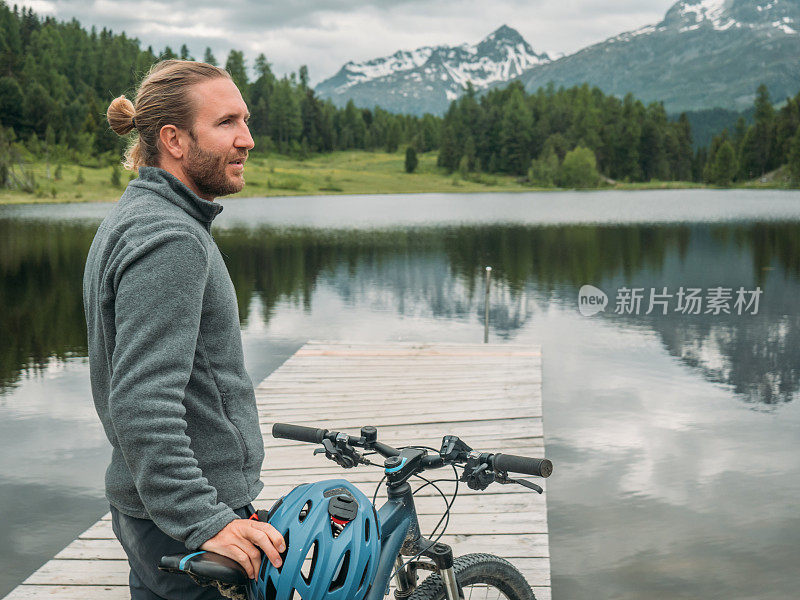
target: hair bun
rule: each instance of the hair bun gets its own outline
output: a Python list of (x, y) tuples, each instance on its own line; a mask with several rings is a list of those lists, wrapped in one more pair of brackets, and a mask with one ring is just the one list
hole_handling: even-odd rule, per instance
[(110, 104), (107, 111), (107, 120), (112, 130), (116, 133), (121, 136), (128, 134), (135, 128), (135, 109), (133, 103), (122, 95), (113, 100)]

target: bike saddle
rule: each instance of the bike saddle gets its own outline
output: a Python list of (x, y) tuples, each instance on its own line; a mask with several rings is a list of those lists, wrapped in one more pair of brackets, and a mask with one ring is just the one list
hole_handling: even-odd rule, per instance
[(204, 551), (189, 553), (168, 555), (161, 558), (158, 568), (166, 572), (187, 574), (202, 580), (213, 580), (225, 584), (237, 586), (243, 586), (248, 584), (248, 577), (246, 571), (234, 560), (212, 552)]

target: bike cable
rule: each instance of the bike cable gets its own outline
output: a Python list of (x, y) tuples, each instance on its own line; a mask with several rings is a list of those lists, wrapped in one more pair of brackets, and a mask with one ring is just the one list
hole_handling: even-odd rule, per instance
[[(433, 536), (440, 525), (446, 520), (444, 527), (436, 539), (432, 540), (428, 545), (413, 556), (404, 562), (392, 572), (389, 579), (391, 580), (399, 571), (403, 569), (410, 563), (417, 559), (427, 550), (435, 545), (441, 538), (444, 534), (449, 523), (450, 510), (458, 494), (458, 474), (454, 465), (450, 464), (456, 476), (455, 480), (445, 479), (429, 480), (419, 475), (414, 475), (426, 482), (412, 493), (414, 494), (423, 488), (429, 485), (433, 486), (445, 501), (446, 507), (445, 512), (442, 517), (432, 531), (431, 536)], [(448, 503), (446, 495), (436, 483), (445, 481), (455, 481), (456, 486), (452, 497)]]
[[(413, 494), (415, 494), (424, 488), (430, 485), (437, 489), (445, 501), (446, 508), (444, 513), (431, 532), (428, 537), (432, 538), (444, 520), (444, 527), (441, 534), (432, 543), (434, 544), (439, 541), (443, 534), (449, 524), (450, 510), (457, 496), (458, 490), (458, 479), (445, 479), (429, 480), (421, 476), (417, 475), (415, 476), (427, 482), (415, 490), (414, 490)], [(436, 484), (440, 482), (456, 482), (455, 491), (449, 503), (443, 493)]]

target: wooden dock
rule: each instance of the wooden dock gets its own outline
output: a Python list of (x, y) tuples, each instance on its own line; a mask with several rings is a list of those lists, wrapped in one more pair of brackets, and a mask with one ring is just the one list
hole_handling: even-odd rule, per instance
[[(314, 454), (310, 445), (270, 437), (273, 422), (286, 422), (356, 433), (362, 424), (378, 426), (378, 439), (393, 445), (420, 444), (439, 448), (443, 434), (456, 434), (475, 449), (544, 457), (541, 386), (541, 355), (539, 347), (501, 345), (425, 344), (414, 343), (364, 344), (309, 342), (255, 389), (267, 454), (262, 477), (266, 487), (254, 505), (265, 509), (299, 483), (331, 478), (348, 478), (371, 497), (383, 473), (372, 466), (346, 470)], [(472, 552), (490, 552), (507, 558), (525, 574), (539, 600), (551, 599), (546, 494), (540, 496), (519, 486), (494, 484), (483, 492), (476, 492), (461, 484), (444, 541), (453, 546), (456, 555)], [(127, 560), (112, 531), (108, 513), (8, 595), (6, 599), (56, 598), (60, 600), (129, 599)], [(443, 513), (444, 500), (429, 486), (416, 497), (423, 533), (429, 532)]]

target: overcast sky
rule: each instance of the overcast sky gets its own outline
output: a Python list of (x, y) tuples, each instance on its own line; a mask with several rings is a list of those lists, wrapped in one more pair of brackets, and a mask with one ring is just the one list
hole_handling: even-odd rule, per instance
[(52, 15), (62, 20), (76, 18), (85, 26), (109, 27), (116, 32), (124, 31), (158, 52), (169, 44), (176, 53), (183, 42), (197, 58), (201, 58), (206, 46), (210, 46), (222, 64), (230, 49), (243, 50), (250, 66), (258, 53), (265, 53), (277, 76), (296, 70), (303, 64), (308, 65), (312, 84), (332, 76), (348, 60), (361, 61), (427, 45), (453, 45), (477, 42), (503, 24), (516, 28), (535, 50), (568, 54), (613, 35), (659, 21), (675, 0), (452, 0), (374, 0), (367, 2), (352, 0), (244, 0), (230, 4), (206, 0), (30, 0), (17, 0), (17, 4), (30, 6), (41, 15)]

